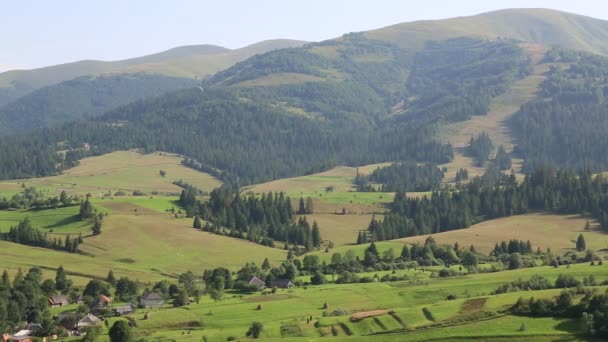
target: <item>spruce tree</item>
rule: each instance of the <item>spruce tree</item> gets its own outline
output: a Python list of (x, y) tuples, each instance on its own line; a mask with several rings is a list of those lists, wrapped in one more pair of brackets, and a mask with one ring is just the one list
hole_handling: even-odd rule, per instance
[(306, 201), (305, 210), (306, 214), (313, 214), (314, 210), (314, 208), (313, 201), (311, 197), (307, 197)]
[(299, 203), (298, 215), (299, 214), (306, 214), (306, 207), (305, 202), (303, 198), (304, 197), (301, 197)]
[(200, 219), (197, 215), (196, 217), (195, 215), (193, 223), (193, 228), (200, 229), (202, 228), (202, 224)]
[(314, 247), (319, 247), (321, 243), (321, 239), (320, 230), (316, 221), (317, 220), (313, 221), (312, 230), (312, 240)]
[(270, 269), (271, 267), (270, 263), (269, 262), (268, 258), (265, 258), (263, 262), (261, 268), (262, 266), (262, 270), (266, 271)]
[(584, 238), (582, 234), (579, 234), (579, 235), (576, 242), (576, 249), (581, 252), (586, 250), (586, 243)]
[(106, 282), (114, 286), (116, 285), (116, 279), (114, 275), (112, 270), (110, 270), (106, 278)]

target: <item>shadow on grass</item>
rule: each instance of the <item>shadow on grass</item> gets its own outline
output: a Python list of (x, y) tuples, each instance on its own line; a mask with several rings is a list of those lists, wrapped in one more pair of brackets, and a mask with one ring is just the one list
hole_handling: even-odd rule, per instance
[(45, 226), (44, 228), (52, 229), (55, 228), (62, 227), (67, 225), (74, 224), (80, 222), (82, 222), (79, 216), (80, 215), (71, 215), (73, 216), (66, 217), (58, 221), (53, 224)]

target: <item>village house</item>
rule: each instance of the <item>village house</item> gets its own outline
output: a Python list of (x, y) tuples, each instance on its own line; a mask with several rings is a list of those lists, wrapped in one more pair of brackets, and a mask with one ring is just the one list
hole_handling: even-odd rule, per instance
[(150, 292), (142, 297), (140, 301), (141, 305), (146, 308), (156, 308), (161, 307), (164, 303), (164, 299), (158, 294), (154, 292)]
[(94, 309), (99, 310), (107, 308), (110, 306), (111, 300), (110, 298), (104, 295), (100, 295), (99, 297), (94, 300), (91, 306)]
[(257, 290), (261, 290), (265, 288), (265, 282), (257, 277), (254, 276), (248, 283), (248, 285), (256, 286), (259, 289)]
[(102, 323), (101, 319), (91, 314), (88, 314), (84, 317), (77, 323), (76, 328), (79, 330), (86, 329), (90, 327), (96, 326)]
[(295, 285), (288, 279), (273, 279), (275, 280), (271, 280), (271, 287), (275, 288), (280, 288), (289, 289), (293, 287)]
[(48, 302), (50, 307), (60, 307), (64, 306), (69, 305), (69, 300), (67, 296), (63, 295), (53, 295), (49, 297), (48, 298)]
[(116, 316), (120, 316), (129, 314), (134, 312), (137, 308), (136, 306), (131, 303), (128, 303), (127, 305), (115, 307), (113, 310)]

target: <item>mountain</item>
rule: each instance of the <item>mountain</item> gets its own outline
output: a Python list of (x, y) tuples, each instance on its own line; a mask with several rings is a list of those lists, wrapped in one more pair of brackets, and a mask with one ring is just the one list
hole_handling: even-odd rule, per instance
[(264, 41), (234, 50), (212, 45), (197, 45), (174, 48), (163, 52), (136, 58), (110, 62), (89, 60), (80, 61), (30, 70), (12, 70), (0, 74), (0, 105), (5, 104), (22, 96), (33, 90), (83, 76), (91, 76), (121, 73), (146, 73), (177, 77), (199, 79), (228, 67), (239, 61), (246, 59), (254, 55), (267, 52), (271, 50), (302, 45), (305, 42), (293, 40), (271, 40)]
[[(584, 21), (602, 28), (603, 21), (546, 10), (508, 10), (436, 22), (417, 22), (371, 32), (351, 33), (336, 39), (294, 47), (274, 50), (245, 59), (203, 80), (203, 89), (196, 87), (178, 90), (158, 97), (143, 99), (111, 110), (84, 122), (72, 123), (0, 140), (0, 160), (9, 161), (0, 165), (0, 177), (52, 174), (85, 156), (123, 149), (160, 150), (182, 154), (190, 158), (189, 165), (212, 173), (225, 182), (242, 185), (314, 172), (339, 164), (355, 166), (373, 163), (407, 160), (440, 164), (450, 161), (454, 157), (453, 147), (438, 140), (438, 129), (448, 124), (459, 123), (487, 114), (496, 98), (505, 93), (518, 81), (530, 76), (539, 60), (544, 60), (548, 70), (536, 76), (550, 79), (539, 86), (540, 93), (530, 94), (530, 107), (526, 103), (510, 123), (516, 146), (514, 153), (525, 160), (525, 168), (530, 171), (535, 165), (546, 164), (598, 171), (608, 169), (608, 159), (595, 157), (605, 144), (593, 144), (608, 123), (606, 103), (608, 66), (607, 57), (558, 47), (535, 49), (521, 38), (552, 45), (564, 29), (571, 35), (561, 39), (568, 48), (569, 37), (584, 36), (581, 41), (593, 41), (594, 37), (582, 28)], [(482, 24), (497, 20), (493, 33), (483, 33)], [(574, 27), (565, 29), (556, 18), (565, 18)], [(568, 131), (568, 127), (585, 120), (587, 124)], [(54, 154), (59, 150), (67, 150), (65, 160)], [(509, 21), (521, 24), (517, 29), (505, 27)], [(542, 125), (548, 116), (557, 122)], [(417, 30), (421, 32), (418, 37), (410, 37)], [(560, 148), (568, 140), (568, 149)], [(531, 113), (532, 120), (522, 113)]]
[(38, 89), (0, 108), (0, 134), (12, 134), (33, 129), (46, 127), (64, 122), (87, 119), (100, 115), (114, 108), (144, 98), (158, 96), (170, 91), (193, 86), (198, 82), (194, 79), (173, 77), (160, 75), (139, 73), (135, 74), (114, 74), (98, 76), (85, 76)]
[(461, 17), (439, 20), (428, 20), (402, 23), (366, 32), (366, 36), (373, 39), (388, 41), (403, 47), (419, 49), (429, 40), (441, 40), (465, 36), (469, 37), (490, 38), (502, 37), (551, 46), (555, 45), (565, 48), (585, 51), (608, 55), (608, 21), (570, 13), (547, 9), (505, 9), (471, 16)]

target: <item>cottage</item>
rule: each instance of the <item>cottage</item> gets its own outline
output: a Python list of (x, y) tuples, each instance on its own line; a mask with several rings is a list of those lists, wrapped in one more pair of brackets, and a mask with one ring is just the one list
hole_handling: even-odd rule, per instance
[(265, 282), (257, 277), (254, 276), (248, 283), (248, 285), (255, 286), (260, 290), (264, 289), (265, 287)]
[(116, 307), (114, 308), (114, 312), (116, 316), (120, 316), (129, 314), (134, 312), (137, 308), (136, 306), (131, 303), (128, 303), (127, 305)]
[(48, 298), (48, 302), (50, 307), (60, 307), (64, 306), (69, 305), (69, 300), (67, 296), (63, 295), (53, 295), (49, 297)]
[(91, 327), (96, 326), (102, 323), (101, 319), (91, 314), (88, 314), (84, 317), (77, 323), (76, 328), (80, 330), (81, 329), (85, 329)]
[(271, 287), (290, 289), (295, 285), (288, 279), (276, 279), (271, 281)]
[(161, 307), (164, 303), (164, 299), (158, 294), (154, 292), (150, 292), (142, 297), (140, 301), (141, 305), (146, 308), (154, 308)]
[(91, 307), (95, 309), (103, 309), (109, 307), (111, 300), (110, 298), (104, 295), (100, 295), (97, 299), (94, 300)]

